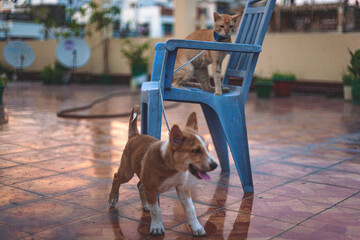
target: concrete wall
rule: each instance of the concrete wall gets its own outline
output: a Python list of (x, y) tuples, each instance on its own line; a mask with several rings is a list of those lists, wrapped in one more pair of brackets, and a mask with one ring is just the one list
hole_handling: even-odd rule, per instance
[[(259, 61), (256, 70), (256, 74), (267, 77), (270, 77), (273, 72), (277, 71), (294, 73), (300, 81), (312, 81), (319, 82), (323, 81), (332, 82), (341, 82), (341, 76), (350, 60), (348, 49), (354, 50), (360, 48), (360, 33), (347, 34), (327, 33), (314, 33), (312, 34), (267, 34), (263, 46), (263, 51), (260, 55)], [(35, 63), (27, 70), (34, 71), (40, 71), (45, 66), (52, 63), (56, 60), (55, 56), (56, 40), (49, 41), (27, 41), (35, 52)], [(120, 53), (121, 39), (112, 39), (110, 42), (110, 52), (109, 56), (110, 70), (110, 74), (130, 74), (130, 69), (126, 60)], [(92, 52), (91, 59), (87, 65), (75, 71), (86, 72), (92, 74), (101, 74), (103, 70), (103, 65), (101, 45), (97, 42), (92, 41), (90, 45)], [(156, 42), (167, 41), (164, 37), (163, 39), (133, 39), (133, 41), (138, 42), (150, 41), (154, 46)], [(6, 43), (0, 41), (0, 49), (1, 51), (0, 60), (4, 65), (3, 49)], [(153, 58), (154, 52), (153, 47), (147, 54), (150, 58), (151, 65)], [(226, 67), (225, 60), (222, 68)], [(152, 66), (149, 66), (150, 71)]]
[(350, 55), (348, 49), (354, 50), (360, 48), (360, 33), (345, 34), (333, 33), (314, 33), (310, 34), (267, 34), (263, 46), (263, 53), (261, 53), (256, 70), (256, 74), (269, 77), (274, 71), (291, 72), (295, 74), (297, 78), (302, 80), (331, 81), (337, 82), (341, 80), (342, 73), (346, 71), (348, 63), (350, 62)]

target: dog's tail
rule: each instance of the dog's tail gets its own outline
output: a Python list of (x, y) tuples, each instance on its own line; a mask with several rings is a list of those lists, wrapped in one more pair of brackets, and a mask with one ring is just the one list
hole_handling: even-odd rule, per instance
[(139, 132), (137, 126), (137, 119), (140, 112), (140, 107), (139, 105), (135, 105), (133, 108), (129, 121), (129, 125), (128, 136), (129, 139), (134, 136), (137, 135), (139, 135)]

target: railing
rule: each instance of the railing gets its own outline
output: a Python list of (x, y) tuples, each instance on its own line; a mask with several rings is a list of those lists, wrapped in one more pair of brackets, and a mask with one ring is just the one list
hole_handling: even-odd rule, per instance
[[(342, 3), (335, 3), (333, 4), (320, 4), (296, 6), (295, 5), (289, 6), (279, 6), (275, 7), (270, 23), (269, 30), (271, 32), (360, 32), (360, 7), (345, 5)], [(236, 13), (244, 11), (242, 9), (236, 9)]]

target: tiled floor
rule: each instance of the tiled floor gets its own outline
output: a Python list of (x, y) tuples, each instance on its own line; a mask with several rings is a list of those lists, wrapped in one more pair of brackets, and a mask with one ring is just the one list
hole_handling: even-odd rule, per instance
[[(207, 239), (360, 239), (360, 106), (355, 106), (340, 99), (328, 99), (320, 95), (303, 95), (295, 94), (290, 98), (272, 98), (268, 100), (258, 99), (251, 92), (246, 109), (249, 140), (255, 190), (255, 195), (244, 195), (237, 173), (234, 169), (228, 174), (221, 174), (220, 168), (211, 173), (212, 181), (206, 182), (191, 179), (191, 188), (197, 214), (207, 233)], [(125, 90), (120, 86), (73, 85), (67, 86), (43, 86), (39, 83), (13, 83), (5, 90), (5, 100), (10, 123), (0, 126), (0, 239), (152, 239), (148, 234), (150, 219), (148, 212), (143, 214), (136, 186), (137, 178), (121, 187), (119, 202), (113, 210), (108, 209), (107, 200), (112, 177), (117, 168), (127, 137), (127, 118), (81, 120), (57, 118), (56, 113), (59, 109), (83, 105), (112, 91)], [(161, 206), (166, 235), (157, 239), (191, 239), (190, 230), (186, 223), (185, 214), (173, 190), (160, 196)], [(181, 104), (167, 110), (170, 123), (184, 125), (187, 116), (194, 110), (198, 113), (200, 133), (211, 143), (211, 138), (199, 105)], [(139, 100), (139, 96), (119, 97), (83, 113), (94, 114), (127, 112)], [(166, 138), (167, 132), (164, 124), (162, 137)], [(215, 157), (214, 146), (210, 145), (211, 152)]]

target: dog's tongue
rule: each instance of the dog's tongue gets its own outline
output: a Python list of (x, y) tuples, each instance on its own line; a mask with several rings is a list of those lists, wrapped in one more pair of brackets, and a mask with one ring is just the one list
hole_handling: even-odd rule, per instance
[(198, 171), (198, 176), (202, 179), (206, 181), (210, 181), (211, 178), (210, 177), (208, 174), (199, 170)]

